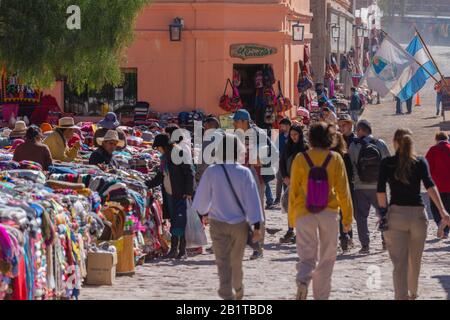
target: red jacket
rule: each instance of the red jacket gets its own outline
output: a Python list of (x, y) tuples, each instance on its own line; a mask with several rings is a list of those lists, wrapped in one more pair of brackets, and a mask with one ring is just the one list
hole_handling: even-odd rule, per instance
[(450, 145), (447, 141), (443, 141), (430, 148), (426, 156), (426, 158), (429, 164), (432, 177), (440, 193), (450, 193)]

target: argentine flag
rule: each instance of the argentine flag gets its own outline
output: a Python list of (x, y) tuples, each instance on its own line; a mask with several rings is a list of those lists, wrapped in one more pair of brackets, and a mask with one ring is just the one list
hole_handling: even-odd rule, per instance
[[(405, 101), (411, 98), (424, 87), (427, 81), (430, 77), (430, 74), (434, 75), (438, 72), (435, 66), (428, 56), (418, 36), (416, 35), (411, 42), (407, 48), (406, 51), (417, 60), (417, 61), (424, 66), (422, 67), (416, 64), (414, 67), (415, 72), (409, 80), (399, 92), (397, 96), (401, 101)], [(427, 73), (424, 69), (425, 68), (429, 73)]]

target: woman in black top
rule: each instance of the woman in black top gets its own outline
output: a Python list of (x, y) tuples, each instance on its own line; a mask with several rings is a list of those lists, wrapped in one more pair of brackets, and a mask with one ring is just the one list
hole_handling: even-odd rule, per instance
[[(386, 158), (381, 163), (377, 192), (381, 215), (380, 225), (384, 231), (387, 248), (394, 266), (393, 274), (395, 298), (399, 300), (417, 299), (418, 284), (422, 255), (427, 235), (428, 220), (421, 194), (421, 183), (423, 183), (430, 198), (437, 206), (445, 224), (450, 224), (450, 218), (443, 205), (436, 187), (430, 175), (428, 165), (425, 159), (414, 154), (412, 132), (408, 129), (398, 129), (394, 137), (395, 156)], [(386, 184), (390, 185), (391, 197), (389, 207), (387, 202), (386, 189)]]
[[(290, 176), (291, 166), (293, 161), (298, 154), (304, 152), (308, 150), (308, 146), (305, 140), (302, 127), (298, 125), (294, 124), (290, 128), (288, 140), (285, 148), (283, 152), (280, 157), (279, 166), (280, 173), (283, 179), (283, 183), (287, 186), (289, 186), (290, 180)], [(295, 235), (293, 227), (288, 226), (288, 231), (280, 240), (281, 243), (295, 243)], [(286, 187), (285, 193), (287, 193), (285, 197), (289, 191)]]

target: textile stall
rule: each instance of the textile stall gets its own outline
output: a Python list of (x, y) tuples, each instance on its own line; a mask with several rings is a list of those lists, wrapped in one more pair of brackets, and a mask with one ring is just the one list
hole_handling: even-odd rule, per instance
[(71, 163), (57, 163), (50, 167), (48, 172), (43, 172), (38, 164), (27, 161), (19, 163), (12, 161), (13, 154), (6, 148), (0, 151), (0, 299), (26, 300), (77, 299), (80, 293), (84, 279), (87, 275), (87, 260), (89, 253), (100, 251), (103, 243), (112, 243), (129, 239), (132, 247), (132, 267), (167, 252), (168, 226), (163, 225), (163, 219), (160, 189), (148, 190), (143, 182), (151, 177), (154, 168), (159, 166), (159, 155), (149, 147), (153, 134), (147, 133), (135, 143), (116, 153), (115, 157), (120, 165), (116, 168), (101, 168), (85, 164), (92, 150), (91, 146), (85, 144), (78, 159)]

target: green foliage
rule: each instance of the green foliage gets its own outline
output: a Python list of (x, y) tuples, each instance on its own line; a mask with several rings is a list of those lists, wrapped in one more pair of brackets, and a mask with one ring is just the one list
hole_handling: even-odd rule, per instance
[[(0, 21), (2, 22), (0, 32), (0, 61), (9, 72), (18, 72), (22, 81), (41, 87), (48, 87), (58, 78), (65, 77), (74, 88), (81, 91), (87, 86), (91, 89), (99, 89), (106, 84), (118, 85), (122, 81), (120, 67), (124, 57), (124, 50), (133, 41), (135, 20), (142, 9), (151, 0), (0, 0)], [(67, 21), (70, 15), (66, 11), (70, 5), (78, 5), (81, 10), (81, 30), (68, 30)]]

